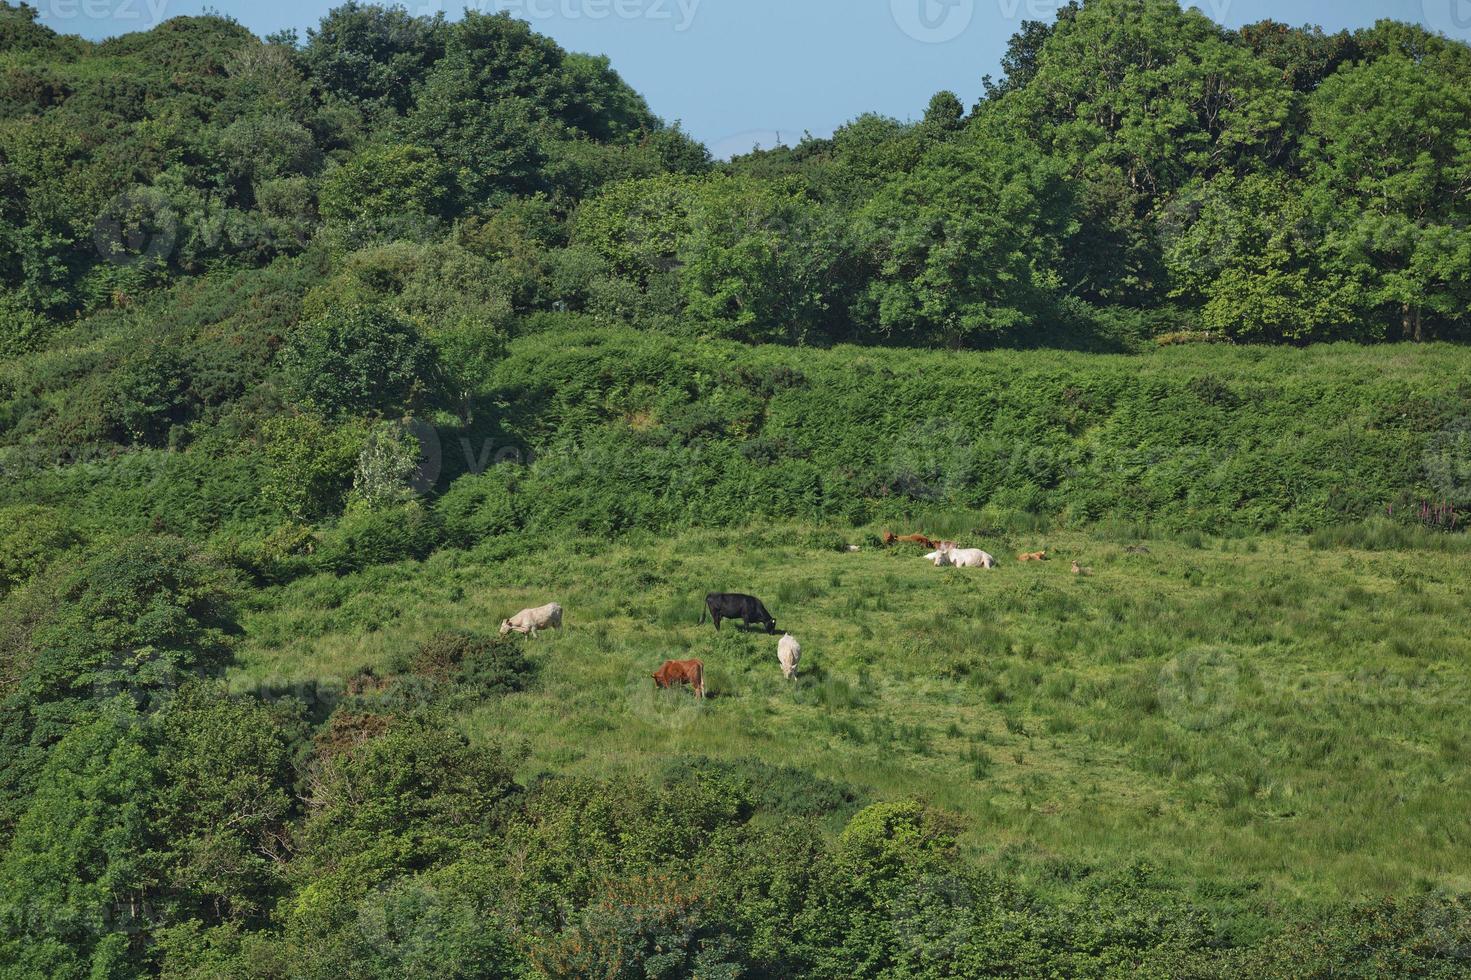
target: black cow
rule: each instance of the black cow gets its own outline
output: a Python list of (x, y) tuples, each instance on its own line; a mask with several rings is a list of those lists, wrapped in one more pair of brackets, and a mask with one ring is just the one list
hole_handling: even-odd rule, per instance
[(754, 624), (765, 624), (768, 634), (776, 634), (776, 622), (761, 601), (753, 596), (741, 594), (709, 593), (706, 598), (706, 609), (701, 616), (700, 623), (704, 624), (707, 612), (713, 620), (718, 632), (722, 619), (740, 619), (748, 627)]

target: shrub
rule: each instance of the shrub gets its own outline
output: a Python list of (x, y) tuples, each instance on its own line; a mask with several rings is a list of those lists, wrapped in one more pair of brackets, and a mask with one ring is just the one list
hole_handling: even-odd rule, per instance
[(189, 677), (222, 669), (231, 651), (230, 635), (237, 630), (231, 603), (233, 584), (223, 570), (179, 539), (161, 536), (135, 536), (97, 545), (73, 569), (44, 577), (22, 608), (7, 611), (7, 620), (0, 623), (0, 658), (7, 680), (0, 697), (0, 826), (6, 825), (9, 807), (29, 794), (51, 747), (82, 718), (90, 717), (100, 704), (117, 699), (151, 711), (164, 695)]
[(395, 507), (376, 509), (360, 506), (350, 507), (335, 527), (325, 533), (314, 560), (317, 567), (340, 574), (347, 574), (383, 564), (426, 557), (440, 542), (441, 530), (433, 514), (415, 500)]
[(281, 354), (280, 363), (290, 391), (330, 416), (372, 413), (395, 415), (425, 401), (433, 391), (436, 364), (433, 350), (406, 319), (386, 307), (371, 306), (352, 308), (335, 307), (316, 319), (298, 327)]
[(417, 146), (401, 144), (366, 150), (349, 162), (327, 174), (320, 195), (320, 205), (323, 216), (329, 219), (369, 221), (398, 218), (407, 215), (435, 215), (443, 211), (452, 189), (452, 181), (432, 151)]
[(80, 538), (70, 522), (55, 509), (38, 505), (17, 505), (9, 507), (0, 507), (0, 599), (11, 590), (24, 584), (58, 554), (78, 543)]
[(280, 515), (299, 521), (318, 520), (340, 512), (345, 502), (355, 465), (367, 436), (365, 424), (355, 421), (334, 425), (318, 414), (306, 412), (272, 417), (262, 424), (266, 469), (261, 492), (268, 504)]
[(533, 666), (524, 656), (522, 644), (503, 638), (489, 638), (470, 631), (450, 630), (435, 635), (418, 647), (405, 665), (406, 669), (418, 676), (438, 682), (451, 682), (475, 696), (486, 698), (524, 690)]
[(407, 502), (413, 495), (412, 481), (420, 464), (420, 443), (399, 423), (381, 423), (370, 435), (358, 458), (349, 502), (372, 509), (387, 507)]
[(516, 472), (512, 467), (495, 466), (478, 475), (470, 474), (457, 479), (435, 504), (435, 510), (443, 524), (446, 543), (456, 547), (468, 549), (485, 540), (519, 530), (522, 524), (516, 490)]

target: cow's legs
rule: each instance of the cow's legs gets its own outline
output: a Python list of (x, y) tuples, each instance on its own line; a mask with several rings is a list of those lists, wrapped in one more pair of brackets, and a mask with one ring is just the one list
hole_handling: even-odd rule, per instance
[(719, 632), (721, 627), (722, 618), (720, 614), (714, 613), (712, 617), (717, 632)]

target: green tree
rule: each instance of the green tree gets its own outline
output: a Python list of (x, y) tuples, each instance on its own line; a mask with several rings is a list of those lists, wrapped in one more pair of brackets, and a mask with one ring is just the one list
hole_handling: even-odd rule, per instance
[(1357, 292), (1354, 282), (1327, 269), (1318, 224), (1301, 185), (1284, 178), (1254, 174), (1239, 178), (1225, 174), (1175, 197), (1161, 222), (1165, 235), (1165, 260), (1173, 286), (1171, 295), (1198, 304), (1203, 327), (1243, 340), (1304, 342), (1355, 336), (1360, 317), (1354, 305)]
[(876, 272), (858, 303), (857, 320), (868, 323), (881, 335), (907, 343), (959, 345), (991, 344), (1022, 335), (1049, 306), (1060, 283), (1060, 245), (1069, 228), (1069, 200), (1060, 167), (982, 129), (935, 149), (913, 173), (881, 191), (858, 215), (857, 235), (862, 253)]
[[(1471, 298), (1471, 241), (1465, 228), (1471, 216), (1471, 48), (1428, 40), (1429, 52), (1416, 60), (1398, 50), (1340, 71), (1323, 82), (1311, 99), (1306, 153), (1312, 165), (1309, 177), (1319, 218), (1329, 230), (1325, 244), (1337, 272), (1354, 280), (1361, 291), (1364, 314), (1386, 335), (1393, 323), (1402, 339), (1423, 340), (1429, 332), (1461, 330)], [(1352, 209), (1342, 207), (1345, 200), (1356, 202)]]
[(281, 370), (288, 389), (295, 397), (331, 416), (371, 413), (398, 415), (430, 400), (437, 392), (437, 365), (433, 349), (406, 318), (384, 305), (356, 307), (334, 307), (316, 319), (299, 325), (280, 354)]
[(986, 107), (1004, 117), (1007, 139), (1031, 139), (1049, 162), (1059, 163), (1078, 185), (1078, 224), (1067, 244), (1064, 276), (1068, 289), (1088, 299), (1146, 302), (1159, 298), (1165, 286), (1153, 216), (1161, 200), (1196, 177), (1207, 177), (1231, 168), (1250, 168), (1276, 153), (1291, 113), (1293, 94), (1277, 70), (1232, 41), (1198, 10), (1183, 11), (1173, 0), (1096, 0), (1062, 16), (1037, 51), (1029, 82)]
[[(145, 536), (125, 538), (97, 546), (72, 568), (45, 581), (28, 596), (30, 614), (0, 637), (0, 657), (9, 679), (0, 706), (0, 800), (7, 808), (30, 793), (48, 752), (74, 724), (91, 715), (101, 703), (123, 694), (151, 711), (168, 691), (193, 675), (220, 669), (227, 659), (235, 626), (230, 600), (232, 588), (225, 572), (181, 540), (169, 537)], [(0, 808), (0, 827), (11, 813)]]
[(156, 766), (143, 736), (141, 723), (128, 699), (118, 699), (93, 719), (80, 720), (56, 745), (38, 779), (37, 788), (0, 861), (0, 893), (15, 903), (0, 923), (0, 971), (13, 976), (124, 978), (139, 975), (143, 962), (143, 939), (153, 920), (154, 875), (149, 850), (154, 838), (148, 818)]
[(293, 808), (294, 753), (304, 727), (294, 711), (285, 705), (273, 707), (251, 698), (233, 698), (219, 684), (191, 682), (168, 703), (153, 723), (150, 739), (156, 747), (159, 784), (151, 818), (165, 892), (156, 902), (161, 915), (172, 921), (197, 919), (213, 923), (229, 920), (258, 924), (282, 889), (281, 862), (286, 853), (287, 823)]
[(796, 185), (759, 182), (745, 178), (716, 178), (700, 184), (692, 205), (690, 226), (677, 245), (689, 313), (710, 325), (720, 336), (747, 341), (803, 342), (820, 334), (828, 306), (829, 269), (838, 250), (816, 203)]
[(320, 193), (320, 206), (323, 217), (332, 219), (390, 223), (393, 219), (418, 218), (441, 215), (449, 203), (452, 187), (450, 177), (430, 150), (409, 143), (370, 148), (326, 175)]
[(411, 16), (403, 6), (366, 4), (353, 0), (331, 10), (315, 29), (309, 30), (303, 58), (309, 72), (330, 92), (354, 101), (383, 106), (402, 114), (410, 108), (417, 88), (443, 54), (448, 28), (441, 13), (431, 18)]

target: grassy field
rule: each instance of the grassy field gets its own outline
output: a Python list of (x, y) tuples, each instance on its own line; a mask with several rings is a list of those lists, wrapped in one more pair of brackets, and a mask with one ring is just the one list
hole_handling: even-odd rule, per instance
[[(567, 631), (526, 642), (539, 671), (529, 691), (464, 711), (457, 720), (471, 736), (523, 746), (522, 776), (546, 770), (600, 772), (625, 766), (653, 773), (676, 758), (751, 758), (798, 768), (851, 787), (860, 799), (922, 797), (959, 818), (966, 848), (1060, 889), (1083, 867), (1148, 861), (1200, 899), (1256, 909), (1400, 894), (1427, 887), (1470, 888), (1471, 749), (1464, 723), (1471, 683), (1465, 539), (1374, 528), (1313, 537), (1143, 538), (1130, 528), (970, 534), (966, 515), (941, 515), (923, 529), (986, 547), (1004, 559), (997, 571), (934, 569), (914, 549), (839, 551), (873, 533), (780, 527), (566, 542), (544, 551), (506, 540), (343, 578), (319, 575), (265, 592), (243, 616), (245, 632), (232, 682), (238, 688), (333, 691), (365, 665), (378, 669), (445, 627), (490, 632), (521, 607), (559, 600), (567, 609)], [(707, 590), (753, 591), (803, 644), (802, 677), (789, 685), (778, 670), (775, 637), (696, 625)], [(654, 694), (649, 675), (666, 657), (703, 658), (712, 697), (701, 706), (683, 693)], [(1047, 564), (1018, 565), (1015, 552), (1047, 547), (1056, 558)], [(1076, 556), (1093, 574), (1075, 578), (1068, 566)]]

